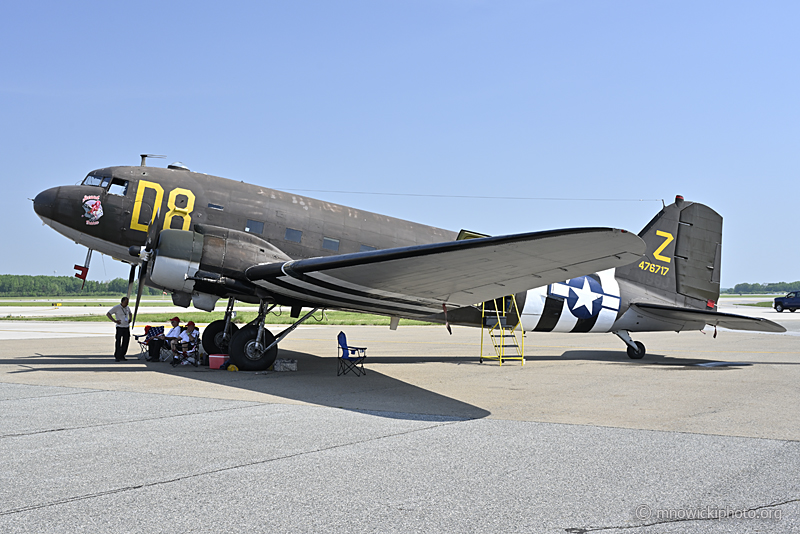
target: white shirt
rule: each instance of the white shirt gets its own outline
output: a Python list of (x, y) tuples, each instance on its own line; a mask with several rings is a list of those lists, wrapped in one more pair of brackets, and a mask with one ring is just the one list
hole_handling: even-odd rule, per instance
[(184, 330), (180, 335), (180, 340), (185, 343), (189, 343), (195, 340), (199, 337), (199, 333), (196, 329), (190, 334), (188, 330)]
[(118, 322), (117, 327), (124, 328), (130, 327), (129, 326), (131, 318), (131, 312), (128, 306), (123, 307), (121, 304), (119, 304), (110, 309), (108, 313), (112, 314)]
[(165, 338), (180, 338), (181, 334), (181, 330), (180, 326), (177, 326), (173, 328), (166, 334)]

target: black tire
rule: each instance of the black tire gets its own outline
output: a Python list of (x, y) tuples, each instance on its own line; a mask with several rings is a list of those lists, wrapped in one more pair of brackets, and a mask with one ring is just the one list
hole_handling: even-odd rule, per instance
[(775, 309), (776, 311), (780, 313), (781, 312), (785, 309), (784, 308), (781, 304), (776, 304)]
[[(224, 331), (225, 319), (211, 322), (205, 329), (202, 336), (202, 344), (207, 354), (227, 354), (230, 340), (223, 342), (222, 337)], [(231, 324), (231, 337), (237, 333), (239, 329), (235, 324)]]
[[(229, 350), (230, 362), (234, 364), (239, 370), (250, 371), (258, 371), (268, 369), (274, 362), (278, 353), (278, 349), (277, 345), (268, 351), (259, 353), (254, 350), (255, 339), (259, 328), (255, 325), (247, 325), (241, 329), (233, 336), (229, 345)], [(270, 331), (265, 329), (264, 341), (265, 345), (269, 345), (274, 341), (275, 337)]]
[(796, 310), (796, 308), (792, 308), (791, 307), (790, 312), (794, 313)]
[(632, 347), (628, 346), (627, 351), (629, 358), (634, 359), (640, 359), (644, 357), (646, 350), (644, 344), (638, 341), (633, 342), (636, 344), (638, 350), (634, 350)]

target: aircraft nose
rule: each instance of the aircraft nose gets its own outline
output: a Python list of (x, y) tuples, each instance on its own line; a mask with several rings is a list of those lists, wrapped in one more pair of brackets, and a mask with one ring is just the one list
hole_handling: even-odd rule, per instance
[(34, 198), (34, 212), (42, 218), (53, 219), (54, 208), (59, 192), (59, 187), (54, 187), (41, 192)]

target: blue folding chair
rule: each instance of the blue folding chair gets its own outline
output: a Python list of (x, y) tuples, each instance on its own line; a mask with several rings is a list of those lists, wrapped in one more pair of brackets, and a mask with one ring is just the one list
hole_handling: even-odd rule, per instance
[(363, 363), (366, 357), (366, 347), (356, 347), (348, 346), (344, 332), (338, 333), (338, 345), (337, 349), (338, 367), (337, 376), (346, 374), (352, 370), (358, 376), (365, 374)]

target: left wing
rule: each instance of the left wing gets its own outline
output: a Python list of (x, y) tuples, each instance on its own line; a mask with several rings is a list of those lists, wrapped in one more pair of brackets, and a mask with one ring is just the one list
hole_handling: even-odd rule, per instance
[(727, 329), (769, 332), (777, 333), (786, 332), (786, 328), (769, 320), (707, 310), (703, 310), (646, 303), (637, 303), (632, 305), (650, 315), (663, 319), (690, 322), (701, 322), (709, 325), (722, 327)]
[(645, 248), (644, 242), (636, 235), (622, 230), (607, 228), (578, 228), (473, 239), (256, 265), (245, 270), (248, 279), (276, 294), (328, 307), (346, 308), (394, 315), (423, 316), (441, 312), (443, 304), (454, 307), (470, 305), (544, 285), (628, 264), (640, 258)]

